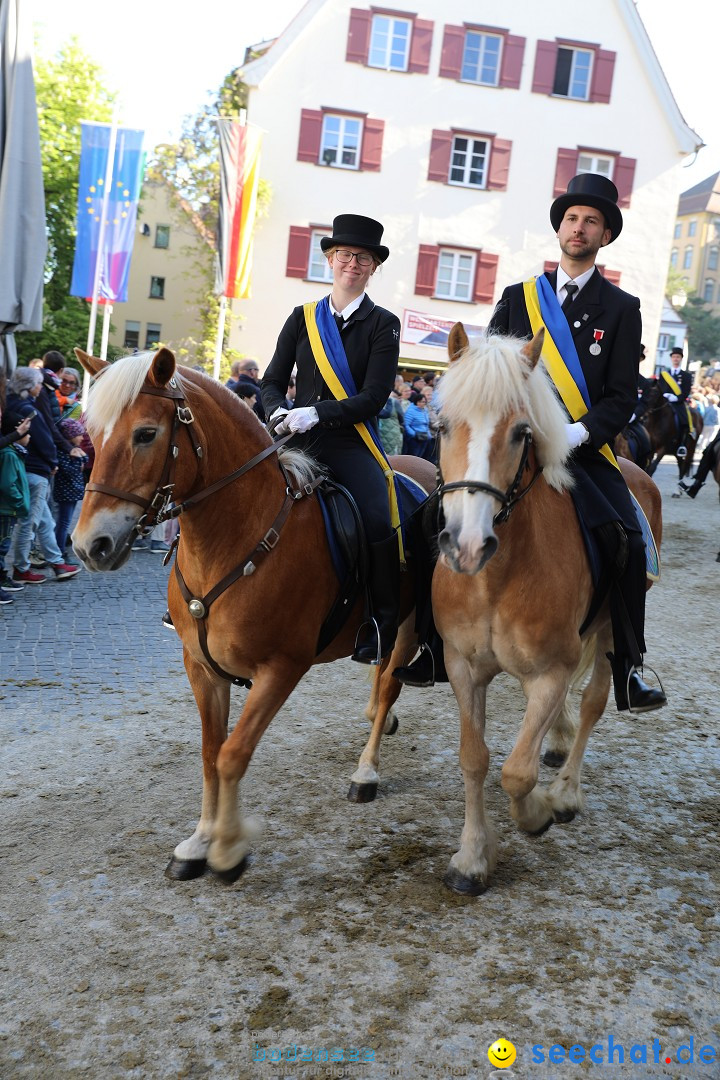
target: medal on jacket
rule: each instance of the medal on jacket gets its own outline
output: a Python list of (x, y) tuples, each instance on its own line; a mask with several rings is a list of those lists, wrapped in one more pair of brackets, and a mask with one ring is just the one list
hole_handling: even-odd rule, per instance
[(589, 348), (589, 352), (594, 356), (601, 354), (601, 347), (600, 342), (604, 336), (605, 331), (601, 329), (593, 329), (594, 340), (593, 344)]

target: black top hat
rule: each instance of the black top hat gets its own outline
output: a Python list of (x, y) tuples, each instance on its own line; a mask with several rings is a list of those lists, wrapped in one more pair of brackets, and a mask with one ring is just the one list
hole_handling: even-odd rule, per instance
[(574, 176), (568, 184), (567, 193), (556, 198), (550, 209), (550, 218), (553, 229), (557, 232), (568, 208), (575, 205), (590, 206), (601, 211), (611, 232), (611, 243), (620, 233), (623, 226), (623, 218), (617, 204), (619, 196), (616, 186), (608, 178), (592, 173), (585, 173)]
[(670, 350), (670, 355), (677, 355), (684, 356), (684, 350), (680, 347), (676, 346)]
[(329, 237), (323, 237), (320, 242), (321, 250), (325, 252), (332, 247), (347, 245), (354, 248), (361, 248), (375, 254), (382, 263), (389, 257), (389, 249), (380, 243), (384, 229), (383, 225), (374, 219), (360, 215), (344, 214), (335, 217), (333, 223), (333, 234)]

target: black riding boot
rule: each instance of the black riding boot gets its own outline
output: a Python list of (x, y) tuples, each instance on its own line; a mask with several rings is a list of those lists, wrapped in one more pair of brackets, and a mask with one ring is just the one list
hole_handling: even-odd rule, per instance
[(705, 482), (709, 473), (712, 469), (714, 464), (717, 447), (717, 438), (705, 448), (696, 471), (692, 485), (688, 486), (680, 480), (680, 486), (691, 498), (695, 498), (698, 493)]
[(393, 670), (392, 676), (405, 685), (424, 688), (432, 686), (436, 683), (445, 683), (449, 681), (444, 662), (444, 650), (443, 641), (433, 624), (431, 632), (427, 640), (421, 643), (421, 650), (417, 658), (409, 665), (399, 667)]
[(352, 659), (360, 663), (377, 664), (392, 650), (397, 635), (399, 612), (400, 574), (398, 541), (393, 535), (389, 540), (369, 544), (369, 569), (367, 586), (370, 616), (362, 625), (358, 633)]
[(642, 713), (652, 711), (660, 708), (667, 703), (666, 695), (660, 690), (653, 688), (644, 682), (635, 666), (629, 657), (617, 656), (607, 653), (611, 663), (615, 696), (617, 709), (621, 712)]

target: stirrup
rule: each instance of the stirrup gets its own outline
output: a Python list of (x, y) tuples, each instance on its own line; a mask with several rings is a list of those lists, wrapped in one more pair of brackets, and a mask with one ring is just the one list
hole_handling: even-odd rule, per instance
[(625, 710), (632, 715), (641, 715), (644, 710), (632, 709), (630, 705), (629, 695), (630, 681), (633, 675), (636, 674), (644, 681), (643, 675), (645, 666), (650, 670), (658, 682), (660, 691), (667, 700), (662, 682), (656, 670), (643, 661), (640, 666), (635, 665), (631, 665), (628, 671), (625, 690), (625, 699), (628, 703), (628, 708)]
[[(374, 616), (370, 615), (360, 626), (356, 635), (353, 653), (351, 659), (364, 663), (368, 663), (375, 666), (380, 665), (382, 661), (380, 629), (377, 621)], [(359, 644), (364, 628), (370, 626), (374, 632), (375, 638), (377, 645), (375, 659), (367, 660), (358, 657)], [(366, 648), (366, 646), (361, 647)]]
[(685, 458), (687, 455), (687, 448), (683, 445), (679, 445), (676, 452), (676, 457), (681, 458)]

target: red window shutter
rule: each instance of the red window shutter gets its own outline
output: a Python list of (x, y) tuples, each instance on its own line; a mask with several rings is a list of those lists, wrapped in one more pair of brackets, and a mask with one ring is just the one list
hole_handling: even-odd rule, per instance
[(622, 208), (626, 208), (630, 207), (637, 159), (618, 157), (615, 163), (613, 179), (618, 191), (619, 198), (618, 205)]
[(520, 84), (526, 39), (518, 36), (506, 35), (504, 40), (501, 72), (499, 85), (504, 88), (519, 89)]
[(594, 102), (609, 103), (610, 99), (616, 55), (614, 51), (596, 50), (590, 96), (590, 100)]
[(547, 260), (544, 262), (543, 273), (550, 273), (556, 270), (560, 262), (556, 261)]
[(473, 301), (492, 303), (494, 295), (499, 256), (481, 251), (477, 255), (476, 271), (473, 296)]
[(619, 287), (621, 276), (621, 272), (619, 271), (608, 269), (603, 266), (597, 266), (597, 267), (602, 276), (611, 283)]
[(448, 183), (452, 143), (453, 136), (450, 131), (433, 130), (430, 150), (428, 174), (428, 180), (444, 183)]
[(465, 31), (464, 27), (445, 25), (439, 72), (439, 76), (458, 80), (460, 77), (465, 36)]
[(569, 182), (577, 172), (577, 165), (579, 154), (578, 149), (559, 149), (556, 164), (556, 171), (553, 192), (553, 198), (566, 193)]
[(538, 40), (532, 86), (532, 92), (547, 94), (552, 94), (557, 60), (557, 51), (558, 47), (556, 42)]
[(321, 140), (323, 113), (317, 110), (302, 109), (297, 159), (305, 162), (318, 163)]
[(506, 190), (508, 185), (509, 169), (512, 145), (512, 141), (495, 138), (493, 140), (487, 182), (486, 186), (488, 190)]
[(426, 74), (429, 70), (434, 23), (426, 20), (414, 19), (408, 66), (408, 71)]
[(346, 54), (346, 61), (366, 64), (368, 56), (371, 30), (371, 10), (351, 9), (350, 14)]
[(421, 244), (419, 248), (415, 289), (415, 294), (431, 296), (434, 294), (436, 281), (439, 252), (439, 247)]
[(366, 118), (363, 127), (363, 133), (361, 153), (360, 169), (366, 171), (380, 171), (381, 167), (384, 129), (385, 121), (378, 119)]
[(311, 237), (311, 229), (306, 227), (290, 226), (286, 271), (286, 276), (303, 278), (307, 276), (309, 260)]

